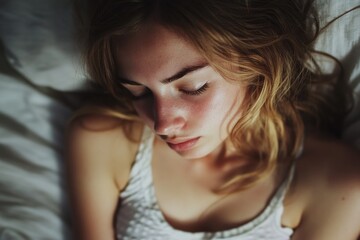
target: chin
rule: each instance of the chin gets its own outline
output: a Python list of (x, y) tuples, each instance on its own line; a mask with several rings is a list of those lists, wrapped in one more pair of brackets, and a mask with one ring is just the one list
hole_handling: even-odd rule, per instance
[(183, 158), (189, 160), (193, 160), (200, 159), (206, 156), (206, 155), (194, 153), (181, 153), (177, 152), (177, 154), (181, 156)]
[(180, 152), (176, 151), (177, 154), (184, 158), (189, 160), (193, 160), (207, 158), (214, 153), (217, 149), (218, 148), (212, 148), (210, 149), (208, 145), (206, 148), (196, 147), (192, 149), (186, 151)]

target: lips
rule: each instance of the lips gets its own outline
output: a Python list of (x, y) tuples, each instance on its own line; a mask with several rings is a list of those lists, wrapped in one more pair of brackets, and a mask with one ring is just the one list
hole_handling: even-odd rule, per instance
[(175, 139), (172, 141), (167, 141), (168, 146), (172, 149), (179, 152), (185, 151), (190, 149), (196, 144), (200, 137), (195, 137), (197, 138), (185, 139), (178, 139), (180, 140)]

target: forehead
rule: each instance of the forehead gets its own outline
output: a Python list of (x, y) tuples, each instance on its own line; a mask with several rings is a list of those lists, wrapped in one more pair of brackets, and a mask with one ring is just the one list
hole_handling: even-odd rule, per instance
[(159, 79), (163, 79), (170, 76), (180, 69), (189, 66), (198, 64), (205, 61), (201, 54), (196, 50), (190, 42), (178, 34), (156, 23), (146, 23), (137, 32), (115, 41), (116, 47), (116, 61), (118, 69), (118, 74), (129, 79), (136, 81)]

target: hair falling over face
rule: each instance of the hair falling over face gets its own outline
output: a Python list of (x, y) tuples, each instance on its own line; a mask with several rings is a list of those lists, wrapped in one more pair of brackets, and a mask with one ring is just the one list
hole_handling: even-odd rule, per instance
[(230, 191), (247, 188), (273, 170), (279, 164), (289, 164), (300, 151), (305, 132), (309, 129), (330, 132), (337, 134), (342, 124), (342, 118), (347, 108), (346, 96), (339, 93), (343, 92), (341, 74), (330, 76), (321, 74), (314, 57), (316, 53), (312, 47), (320, 31), (317, 15), (312, 0), (294, 0), (290, 1), (276, 0), (233, 0), (229, 1), (209, 0), (171, 0), (101, 0), (89, 2), (85, 24), (89, 27), (84, 29), (84, 61), (90, 78), (115, 100), (109, 108), (114, 109), (107, 113), (127, 120), (138, 118), (128, 93), (117, 81), (116, 56), (116, 48), (115, 41), (137, 31), (148, 21), (154, 21), (184, 37), (202, 54), (209, 64), (227, 80), (245, 84), (247, 90), (241, 118), (231, 130), (231, 139), (238, 150), (239, 157), (252, 158), (252, 164), (241, 170), (219, 191)]

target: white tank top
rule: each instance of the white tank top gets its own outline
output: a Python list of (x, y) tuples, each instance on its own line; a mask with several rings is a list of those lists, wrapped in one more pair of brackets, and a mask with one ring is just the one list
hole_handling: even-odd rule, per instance
[(153, 143), (154, 136), (149, 128), (145, 128), (136, 158), (131, 170), (128, 184), (120, 194), (120, 205), (116, 214), (116, 236), (117, 240), (128, 240), (132, 239), (147, 240), (211, 240), (215, 239), (240, 240), (289, 240), (294, 231), (289, 228), (285, 228), (281, 226), (281, 217), (283, 213), (283, 199), (294, 172), (294, 167), (292, 167), (288, 177), (279, 187), (267, 206), (259, 215), (249, 222), (238, 227), (228, 230), (212, 232), (198, 232), (192, 233), (175, 229), (166, 221), (157, 203), (152, 178), (151, 163)]

